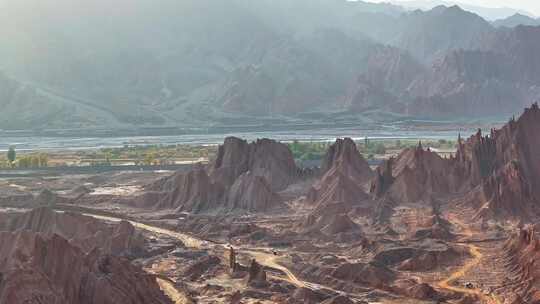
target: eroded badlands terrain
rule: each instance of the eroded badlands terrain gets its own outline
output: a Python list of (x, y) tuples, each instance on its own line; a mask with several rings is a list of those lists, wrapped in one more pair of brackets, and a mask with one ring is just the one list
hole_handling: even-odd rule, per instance
[(328, 304), (369, 303), (540, 303), (540, 240), (537, 223), (540, 213), (540, 110), (535, 103), (520, 116), (486, 135), (479, 132), (467, 139), (460, 138), (456, 154), (450, 158), (443, 158), (420, 143), (375, 168), (370, 167), (350, 138), (338, 139), (328, 150), (323, 162), (317, 168), (298, 168), (287, 146), (268, 138), (249, 143), (235, 137), (227, 138), (211, 163), (179, 172), (129, 172), (92, 175), (3, 179), (0, 184), (0, 303), (116, 303), (324, 303)]

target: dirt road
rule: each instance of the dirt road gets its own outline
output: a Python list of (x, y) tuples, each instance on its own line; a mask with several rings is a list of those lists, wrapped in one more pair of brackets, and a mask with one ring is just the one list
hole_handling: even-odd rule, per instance
[[(495, 295), (487, 295), (477, 288), (470, 289), (453, 285), (451, 284), (465, 275), (469, 270), (478, 265), (479, 265), (483, 258), (483, 255), (478, 248), (478, 247), (472, 244), (466, 244), (473, 259), (469, 261), (459, 269), (454, 272), (447, 278), (437, 283), (437, 286), (441, 288), (478, 297), (483, 303), (490, 304), (503, 304)], [(465, 225), (464, 223), (452, 216), (449, 217), (449, 221), (460, 228), (464, 236), (469, 238), (473, 236), (473, 233), (469, 226)]]
[[(306, 282), (299, 279), (287, 268), (277, 262), (277, 257), (271, 254), (260, 251), (254, 251), (246, 250), (233, 246), (237, 250), (242, 250), (242, 252), (257, 260), (263, 266), (281, 271), (286, 275), (286, 278), (279, 278), (285, 280), (298, 287), (306, 287), (312, 289), (318, 289), (327, 288), (317, 284)], [(128, 221), (136, 228), (168, 236), (182, 241), (186, 246), (194, 248), (223, 246), (225, 248), (232, 246), (229, 244), (222, 244), (218, 245), (209, 243), (205, 241), (189, 235), (162, 228), (157, 227), (133, 221)], [(178, 297), (173, 290), (174, 286), (168, 282), (162, 280), (162, 282), (158, 282), (164, 291), (176, 298)], [(123, 219), (107, 216), (85, 213), (84, 215), (107, 221), (119, 222)], [(175, 302), (179, 304), (184, 302)]]

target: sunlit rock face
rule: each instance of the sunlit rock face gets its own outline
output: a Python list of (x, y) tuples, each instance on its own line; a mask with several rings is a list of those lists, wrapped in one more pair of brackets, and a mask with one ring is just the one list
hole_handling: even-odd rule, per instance
[(271, 209), (283, 207), (282, 200), (277, 192), (283, 190), (302, 177), (303, 171), (296, 166), (293, 155), (286, 145), (273, 140), (261, 139), (251, 143), (235, 137), (228, 137), (219, 148), (216, 159), (206, 167), (200, 165), (187, 172), (177, 172), (172, 176), (157, 181), (147, 186), (148, 192), (138, 198), (136, 204), (147, 207), (152, 207), (159, 210), (170, 209), (180, 212), (192, 212), (196, 213), (213, 212), (263, 212)]

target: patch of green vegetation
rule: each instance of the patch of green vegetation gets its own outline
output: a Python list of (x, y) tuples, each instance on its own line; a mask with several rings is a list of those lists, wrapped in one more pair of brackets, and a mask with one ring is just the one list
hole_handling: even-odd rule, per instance
[(302, 161), (319, 160), (323, 158), (330, 144), (326, 142), (304, 142), (295, 141), (287, 144), (290, 150), (291, 150), (296, 161)]
[(172, 164), (178, 161), (189, 160), (195, 160), (202, 159), (207, 160), (213, 157), (217, 151), (217, 146), (206, 146), (202, 145), (198, 146), (186, 145), (160, 145), (132, 146), (126, 145), (121, 148), (106, 148), (95, 151), (85, 151), (77, 152), (82, 161), (104, 165), (114, 162), (132, 162), (137, 165), (159, 165)]
[[(420, 141), (425, 148), (429, 147), (444, 150), (453, 150), (456, 146), (456, 141), (448, 140), (444, 139), (434, 140), (404, 139), (371, 139), (367, 138), (356, 142), (358, 149), (363, 156), (368, 159), (374, 159), (375, 157), (390, 154), (398, 154), (402, 149), (417, 147)], [(325, 142), (301, 142), (295, 141), (288, 144), (288, 145), (297, 161), (321, 160), (324, 156), (331, 143)]]
[(30, 154), (24, 155), (18, 158), (16, 163), (18, 168), (24, 168), (22, 169), (33, 168), (39, 168), (48, 167), (48, 160), (49, 158), (47, 154), (43, 153), (33, 153), (35, 154)]
[(16, 154), (17, 153), (14, 147), (10, 147), (7, 153), (5, 158), (0, 158), (0, 168), (6, 169), (9, 168), (19, 168), (23, 169), (34, 168), (39, 168), (48, 167), (49, 155), (45, 153)]

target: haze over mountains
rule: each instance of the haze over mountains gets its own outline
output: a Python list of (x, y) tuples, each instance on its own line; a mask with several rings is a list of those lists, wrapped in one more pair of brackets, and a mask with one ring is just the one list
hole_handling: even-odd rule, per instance
[(496, 7), (496, 3), (491, 4), (495, 7), (490, 7), (469, 4), (458, 1), (425, 0), (406, 0), (402, 1), (398, 0), (399, 1), (388, 1), (391, 3), (410, 9), (416, 9), (429, 10), (440, 5), (449, 6), (457, 5), (468, 11), (472, 12), (479, 15), (488, 20), (495, 20), (504, 19), (516, 14), (525, 15), (531, 17), (535, 15), (528, 11), (505, 6), (503, 7)]
[(118, 0), (113, 7), (109, 1), (29, 0), (7, 0), (0, 11), (0, 83), (0, 129), (89, 128), (118, 128), (134, 126), (196, 126), (240, 124), (244, 123), (382, 121), (407, 118), (450, 119), (505, 117), (517, 112), (540, 96), (540, 27), (520, 26), (520, 21), (492, 23), (460, 8), (439, 6), (427, 11), (406, 11), (399, 6), (339, 0), (261, 1), (236, 0), (230, 1)]

